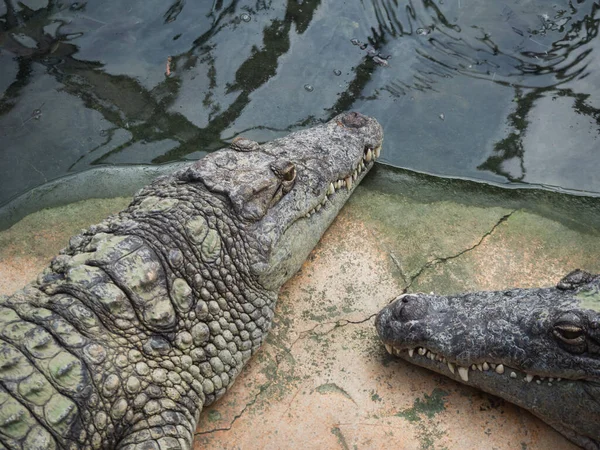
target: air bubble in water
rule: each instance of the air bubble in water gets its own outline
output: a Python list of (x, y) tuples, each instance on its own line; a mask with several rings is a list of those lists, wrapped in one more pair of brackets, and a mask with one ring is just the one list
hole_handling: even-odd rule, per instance
[(342, 74), (341, 70), (337, 69), (336, 68), (333, 72), (336, 76), (340, 76)]
[(305, 84), (304, 87), (305, 90), (309, 92), (312, 92), (314, 90), (313, 86), (309, 84)]
[(251, 17), (250, 14), (246, 13), (242, 13), (240, 16), (240, 19), (245, 22), (249, 22), (251, 21)]

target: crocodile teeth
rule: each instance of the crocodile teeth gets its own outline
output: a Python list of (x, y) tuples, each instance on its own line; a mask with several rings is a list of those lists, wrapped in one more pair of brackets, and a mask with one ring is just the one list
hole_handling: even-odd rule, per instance
[[(349, 191), (362, 172), (368, 170), (365, 162), (367, 163), (374, 159), (376, 154), (379, 154), (381, 146), (376, 149), (367, 149), (362, 158), (355, 166), (352, 172), (348, 176), (329, 183), (326, 190), (325, 197), (322, 202), (323, 206), (330, 195), (335, 194), (336, 190), (341, 189), (344, 185)], [(320, 209), (318, 205), (303, 216), (309, 219), (311, 215), (316, 213)]]
[(533, 379), (533, 375), (529, 374), (527, 374), (525, 378), (525, 379), (528, 383), (532, 381)]
[[(457, 369), (461, 380), (464, 382), (469, 382), (469, 370), (475, 370), (484, 371), (493, 370), (500, 375), (504, 374), (506, 370), (504, 364), (498, 364), (485, 362), (481, 363), (474, 363), (466, 367), (460, 366), (447, 360), (445, 356), (433, 352), (424, 347), (418, 347), (406, 349), (400, 349), (385, 343), (386, 351), (392, 355), (399, 356), (406, 355), (405, 350), (412, 359), (416, 353), (428, 359), (446, 364), (450, 372), (454, 375)], [(541, 385), (546, 379), (548, 382), (548, 386), (552, 386), (552, 382), (558, 382), (562, 378), (544, 377), (538, 377), (532, 374), (525, 374), (523, 380), (529, 383), (534, 380), (536, 384)], [(511, 370), (509, 374), (510, 378), (514, 379), (518, 378), (517, 374)]]
[(379, 158), (381, 150), (381, 146), (377, 146), (379, 147), (375, 148), (374, 152), (374, 156), (375, 158)]

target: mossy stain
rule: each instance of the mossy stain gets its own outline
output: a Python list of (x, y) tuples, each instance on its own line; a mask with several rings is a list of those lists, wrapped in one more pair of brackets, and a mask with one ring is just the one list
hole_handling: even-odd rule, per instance
[(424, 394), (424, 399), (417, 398), (414, 402), (412, 408), (406, 409), (397, 413), (396, 416), (402, 417), (411, 422), (421, 421), (420, 414), (425, 414), (428, 418), (432, 418), (437, 414), (445, 410), (445, 398), (449, 393), (439, 388), (435, 388), (430, 395)]

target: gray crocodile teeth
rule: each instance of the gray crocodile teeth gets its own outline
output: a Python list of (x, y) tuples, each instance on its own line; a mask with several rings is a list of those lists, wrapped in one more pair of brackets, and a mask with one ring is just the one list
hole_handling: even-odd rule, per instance
[(525, 378), (525, 379), (528, 383), (532, 381), (534, 376), (530, 374), (527, 374)]
[(422, 356), (426, 354), (427, 352), (428, 351), (424, 348), (422, 347), (418, 349), (418, 354)]
[(345, 184), (347, 189), (350, 190), (352, 186), (352, 181), (353, 181), (351, 176), (349, 176), (345, 178)]
[(485, 371), (489, 370), (490, 367), (487, 362), (484, 362), (482, 366), (483, 370)]
[(374, 152), (374, 156), (375, 158), (379, 158), (381, 150), (381, 146), (377, 146), (379, 147), (375, 148)]
[(389, 354), (393, 354), (392, 348), (393, 347), (387, 344), (385, 344), (385, 348), (386, 350)]
[(458, 370), (458, 372), (460, 376), (460, 377), (464, 382), (468, 382), (468, 371), (469, 369), (465, 367), (460, 367), (459, 365)]
[(447, 362), (447, 365), (451, 373), (453, 374), (455, 373), (455, 369), (454, 364), (450, 363), (452, 362)]
[(372, 161), (373, 153), (372, 149), (368, 149), (364, 159), (368, 162)]
[(334, 183), (330, 183), (327, 191), (327, 195), (333, 195), (331, 194), (335, 193), (335, 188), (333, 184)]
[(409, 357), (411, 357), (412, 358), (414, 354), (414, 349), (409, 349), (408, 351)]
[(498, 364), (495, 369), (495, 372), (499, 374), (503, 374), (504, 372), (504, 368), (503, 364)]

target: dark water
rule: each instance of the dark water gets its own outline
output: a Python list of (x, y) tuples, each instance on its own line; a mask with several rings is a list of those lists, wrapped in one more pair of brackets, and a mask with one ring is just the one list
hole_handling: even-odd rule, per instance
[(0, 205), (23, 192), (57, 178), (99, 165), (154, 164), (196, 158), (240, 135), (263, 142), (352, 109), (377, 117), (386, 129), (384, 163), (445, 176), (463, 177), (499, 183), (518, 182), (600, 193), (600, 76), (598, 52), (599, 3), (590, 1), (506, 0), (401, 0), (157, 1), (120, 1), (59, 2), (48, 0), (0, 0)]

